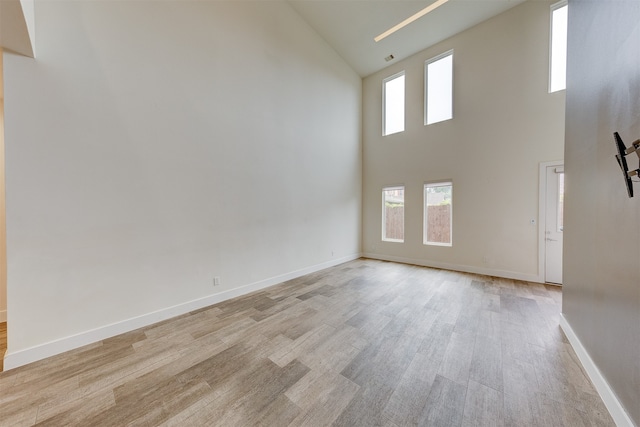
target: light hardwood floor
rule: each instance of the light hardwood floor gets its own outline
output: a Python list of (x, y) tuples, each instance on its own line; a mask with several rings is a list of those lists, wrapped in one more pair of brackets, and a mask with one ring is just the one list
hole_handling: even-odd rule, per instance
[(558, 326), (562, 291), (555, 287), (392, 263), (361, 259), (289, 281), (269, 289), (207, 308), (0, 374), (0, 425), (99, 426), (103, 425), (230, 426), (415, 426), (610, 426), (614, 424)]

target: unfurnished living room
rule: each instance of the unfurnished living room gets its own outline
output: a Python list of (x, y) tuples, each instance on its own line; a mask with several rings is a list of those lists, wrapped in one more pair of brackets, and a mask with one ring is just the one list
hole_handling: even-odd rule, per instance
[(384, 0), (147, 0), (1, 0), (0, 5), (0, 367), (0, 426), (170, 426), (640, 426), (640, 201), (638, 181), (640, 148), (640, 2), (633, 0)]

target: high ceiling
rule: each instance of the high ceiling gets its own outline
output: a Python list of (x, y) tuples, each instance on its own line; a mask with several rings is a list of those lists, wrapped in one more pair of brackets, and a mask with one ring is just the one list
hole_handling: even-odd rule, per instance
[[(451, 0), (425, 16), (377, 43), (373, 38), (431, 4), (432, 0), (288, 0), (295, 9), (353, 68), (360, 76), (365, 77), (391, 64), (422, 50), (509, 9), (526, 0)], [(384, 58), (392, 54), (395, 58), (387, 63)]]

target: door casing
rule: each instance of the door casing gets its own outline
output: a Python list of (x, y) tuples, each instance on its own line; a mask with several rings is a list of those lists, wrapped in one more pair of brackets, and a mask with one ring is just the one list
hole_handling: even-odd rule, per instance
[(546, 186), (547, 182), (546, 175), (546, 171), (548, 167), (564, 167), (564, 161), (560, 160), (561, 161), (541, 162), (539, 165), (539, 203), (538, 226), (538, 279), (541, 283), (545, 283), (545, 277), (546, 237), (546, 193), (547, 195)]

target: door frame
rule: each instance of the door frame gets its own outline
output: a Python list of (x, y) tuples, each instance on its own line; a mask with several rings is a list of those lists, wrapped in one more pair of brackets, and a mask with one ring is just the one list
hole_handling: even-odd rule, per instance
[(546, 217), (546, 199), (547, 193), (546, 188), (547, 186), (546, 171), (548, 167), (564, 167), (564, 163), (563, 159), (558, 161), (542, 162), (539, 165), (539, 202), (538, 225), (538, 278), (541, 283), (546, 283), (545, 279), (546, 275), (545, 267), (546, 249), (545, 243)]
[[(5, 168), (5, 163), (6, 157), (5, 153), (4, 124), (4, 86), (3, 69), (4, 65), (3, 60), (4, 49), (0, 46), (0, 323), (7, 322), (8, 301), (7, 292), (8, 285), (7, 278), (7, 256), (6, 233), (6, 213)], [(1, 359), (3, 354), (0, 354)]]

